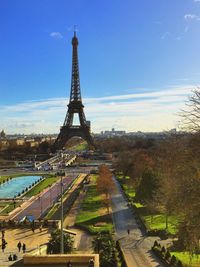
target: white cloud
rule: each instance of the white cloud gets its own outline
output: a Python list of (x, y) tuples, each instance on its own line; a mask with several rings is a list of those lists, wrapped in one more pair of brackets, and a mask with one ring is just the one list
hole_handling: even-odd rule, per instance
[[(191, 85), (186, 86), (172, 86), (169, 88), (157, 91), (134, 93), (122, 95), (107, 96), (103, 97), (84, 98), (83, 101), (85, 108), (86, 118), (92, 122), (92, 131), (97, 132), (117, 126), (118, 129), (124, 129), (127, 131), (135, 131), (139, 130), (146, 131), (157, 131), (164, 130), (176, 127), (179, 119), (175, 114), (183, 107), (187, 97), (195, 87)], [(22, 133), (30, 133), (34, 132), (39, 133), (54, 133), (58, 132), (60, 127), (63, 123), (67, 110), (68, 99), (64, 98), (54, 98), (9, 105), (0, 106), (1, 128), (6, 130), (6, 132), (13, 133), (19, 132)]]
[(51, 32), (50, 35), (50, 37), (57, 39), (62, 39), (63, 37), (63, 35), (59, 32)]
[(188, 21), (191, 20), (198, 20), (199, 22), (200, 18), (198, 15), (194, 14), (185, 14), (184, 17), (184, 19)]

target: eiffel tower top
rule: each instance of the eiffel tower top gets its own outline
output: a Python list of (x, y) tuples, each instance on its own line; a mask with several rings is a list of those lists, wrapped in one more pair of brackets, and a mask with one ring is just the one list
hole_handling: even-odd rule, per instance
[(73, 102), (73, 103), (77, 102), (82, 103), (81, 94), (80, 83), (79, 72), (78, 55), (78, 39), (76, 35), (76, 31), (74, 31), (74, 35), (72, 39), (73, 52), (72, 53), (72, 72), (71, 85), (70, 102), (70, 103)]

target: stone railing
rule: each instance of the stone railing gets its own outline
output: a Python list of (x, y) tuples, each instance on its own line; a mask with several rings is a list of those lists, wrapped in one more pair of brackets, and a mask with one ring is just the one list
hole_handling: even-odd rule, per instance
[(89, 260), (92, 259), (94, 260), (94, 267), (99, 267), (99, 254), (66, 254), (42, 255), (37, 255), (25, 254), (23, 258), (24, 264), (38, 265), (41, 264), (65, 264), (69, 261), (71, 261), (72, 264), (77, 265), (83, 264), (83, 266), (88, 266)]

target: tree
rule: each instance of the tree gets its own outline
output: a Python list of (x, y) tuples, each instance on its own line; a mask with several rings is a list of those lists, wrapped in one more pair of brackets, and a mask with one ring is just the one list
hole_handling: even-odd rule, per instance
[(100, 233), (93, 239), (92, 244), (94, 251), (94, 252), (99, 253), (100, 257), (100, 266), (103, 267), (116, 266), (115, 253), (115, 244), (111, 234), (109, 233)]
[(159, 211), (164, 214), (166, 219), (165, 221), (166, 225), (166, 229), (168, 229), (168, 217), (174, 212), (175, 214), (178, 210), (174, 207), (174, 203), (178, 202), (177, 195), (177, 185), (183, 171), (183, 167), (185, 160), (185, 146), (181, 139), (179, 140), (175, 137), (171, 137), (170, 139), (161, 143), (157, 149), (156, 159), (157, 157), (156, 166), (157, 172), (159, 177), (158, 182), (158, 186), (156, 191), (156, 195), (158, 206)]
[(127, 175), (130, 175), (133, 163), (133, 153), (132, 153), (129, 151), (124, 151), (120, 153), (119, 152), (118, 158), (114, 165), (117, 172), (122, 172), (123, 176), (123, 179), (125, 179)]
[[(51, 233), (51, 237), (48, 243), (47, 248), (47, 253), (50, 254), (58, 254), (60, 253), (61, 241), (61, 230), (57, 229)], [(73, 248), (74, 241), (73, 239), (68, 233), (64, 233), (64, 239), (63, 237), (64, 247), (64, 253), (68, 253), (72, 252)]]
[(140, 201), (145, 204), (153, 200), (155, 190), (156, 190), (158, 184), (157, 177), (156, 173), (154, 172), (150, 169), (145, 169), (142, 175), (142, 177), (139, 186), (136, 191), (136, 199)]
[(186, 104), (186, 109), (182, 110), (181, 114), (180, 115), (182, 118), (182, 127), (187, 130), (194, 132), (199, 132), (200, 128), (200, 87), (197, 87), (194, 91), (193, 89), (193, 94), (190, 96), (189, 97), (188, 101)]
[(40, 143), (38, 149), (39, 152), (42, 153), (49, 153), (50, 151), (50, 146), (49, 142), (45, 141), (44, 141)]
[(160, 208), (166, 215), (166, 229), (167, 227), (167, 216), (173, 212), (180, 216), (181, 220), (178, 227), (179, 246), (193, 254), (199, 249), (200, 231), (200, 193), (199, 195), (200, 187), (200, 171), (199, 152), (196, 147), (196, 145), (199, 141), (199, 134), (196, 135), (188, 136), (178, 139), (170, 139), (170, 142), (166, 142), (162, 145), (162, 149), (161, 153), (158, 153), (158, 160), (160, 179), (158, 196), (159, 195)]
[(113, 175), (111, 171), (110, 171), (108, 166), (104, 164), (99, 167), (99, 175), (97, 178), (97, 190), (102, 194), (105, 196), (102, 201), (105, 206), (107, 209), (107, 210), (109, 214), (110, 196), (114, 189), (114, 182), (112, 177)]

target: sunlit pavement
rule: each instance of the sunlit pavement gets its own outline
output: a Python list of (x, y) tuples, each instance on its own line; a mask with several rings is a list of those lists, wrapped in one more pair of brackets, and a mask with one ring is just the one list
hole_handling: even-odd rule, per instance
[(25, 243), (26, 245), (27, 252), (37, 248), (48, 241), (50, 234), (50, 230), (45, 228), (40, 232), (40, 231), (41, 230), (37, 229), (33, 233), (31, 229), (26, 228), (23, 228), (19, 229), (10, 229), (5, 231), (5, 239), (7, 243), (5, 251), (0, 250), (0, 265), (1, 267), (6, 266), (8, 266), (14, 263), (13, 261), (8, 261), (8, 258), (10, 254), (12, 254), (10, 255), (16, 254), (18, 258), (18, 260), (22, 259), (23, 255), (23, 254), (22, 250), (19, 254), (18, 250), (17, 245), (20, 240), (22, 244)]

